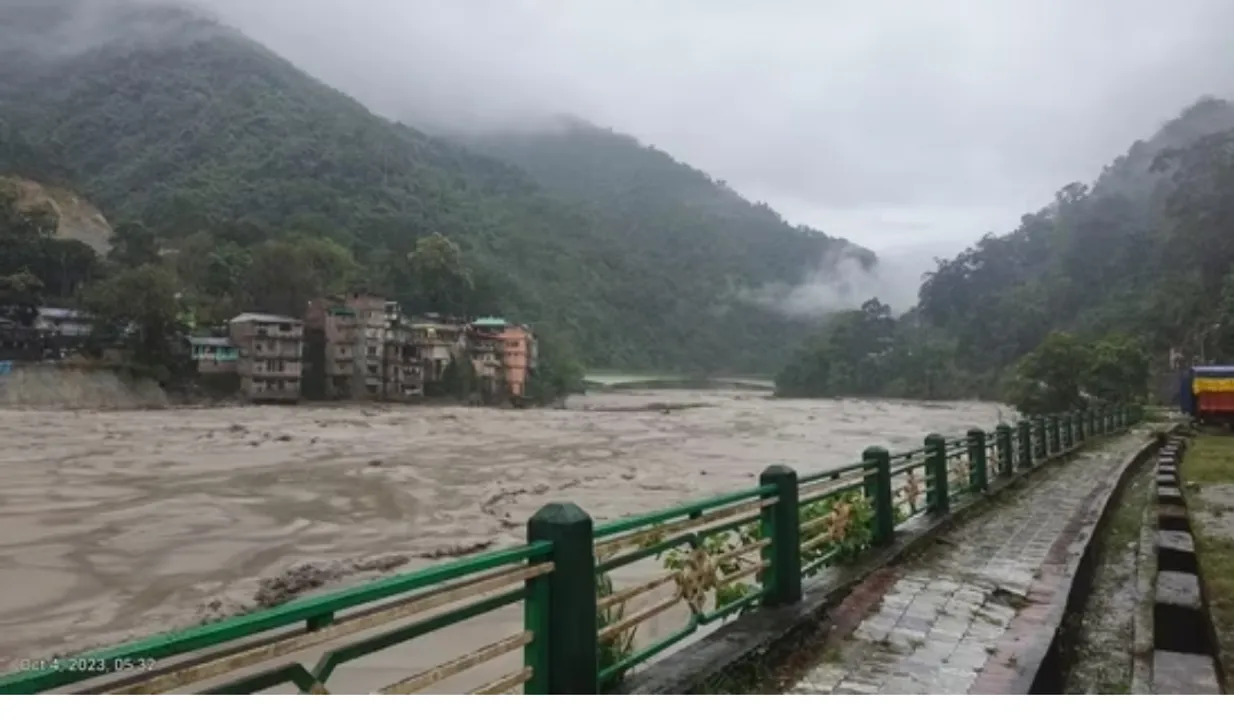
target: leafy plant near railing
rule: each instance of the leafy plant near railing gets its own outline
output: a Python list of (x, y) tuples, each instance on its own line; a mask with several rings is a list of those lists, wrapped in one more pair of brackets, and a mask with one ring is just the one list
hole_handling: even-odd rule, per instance
[[(760, 561), (756, 552), (723, 557), (741, 548), (750, 546), (760, 541), (760, 522), (753, 521), (728, 531), (705, 534), (698, 545), (707, 567), (700, 568), (695, 546), (687, 543), (656, 555), (665, 569), (684, 575), (702, 573), (709, 576), (705, 585), (709, 594), (703, 613), (725, 607), (755, 594), (762, 573), (755, 573), (752, 581), (744, 579), (727, 583), (717, 582), (749, 568)], [(845, 516), (844, 527), (838, 538), (808, 548), (802, 554), (802, 565), (806, 566), (826, 556), (831, 556), (831, 562), (823, 564), (809, 572), (808, 576), (816, 575), (830, 565), (850, 562), (870, 546), (873, 536), (874, 509), (871, 500), (858, 488), (801, 505), (798, 520), (804, 529), (800, 541), (804, 547), (822, 534), (832, 532), (835, 523), (814, 523), (827, 516)], [(634, 653), (636, 628), (632, 627), (598, 643), (598, 664), (601, 669), (612, 667), (626, 660)], [(626, 603), (619, 602), (597, 611), (598, 630), (620, 623), (626, 616)], [(607, 572), (597, 575), (597, 599), (601, 601), (613, 593), (613, 584)], [(650, 532), (639, 545), (649, 547), (663, 542), (667, 536), (665, 532)], [(627, 674), (623, 671), (610, 676), (602, 683), (601, 692), (618, 686)], [(895, 507), (895, 520), (897, 524), (908, 518), (908, 512), (902, 507)], [(756, 608), (758, 603), (749, 603), (738, 611), (743, 614)]]
[[(802, 555), (803, 567), (830, 554), (835, 564), (849, 562), (869, 546), (873, 536), (873, 508), (871, 502), (859, 488), (802, 505), (799, 511), (799, 522), (805, 529), (800, 537), (803, 547), (824, 533), (831, 532), (831, 526), (823, 523), (810, 528), (811, 523), (829, 515), (838, 515), (841, 504), (848, 506), (844, 530), (838, 538), (807, 549)], [(760, 538), (760, 525), (756, 520), (730, 531), (706, 535), (699, 545), (708, 558), (718, 558), (758, 542)], [(761, 573), (757, 573), (752, 581), (743, 580), (711, 586), (710, 610), (722, 608), (754, 593)], [(760, 561), (754, 552), (726, 558), (715, 564), (716, 581), (736, 574)], [(657, 555), (666, 569), (678, 572), (690, 572), (694, 547), (678, 547)], [(807, 574), (812, 577), (822, 571), (825, 564)], [(905, 516), (903, 509), (897, 509), (897, 523)], [(747, 613), (757, 605), (751, 603), (740, 610)], [(656, 537), (653, 542), (660, 542), (663, 537)]]
[[(613, 637), (599, 640), (597, 647), (598, 668), (602, 670), (623, 662), (633, 653), (636, 627), (630, 627), (618, 633)], [(597, 630), (602, 633), (605, 628), (621, 623), (626, 617), (626, 602), (622, 601), (597, 610)], [(597, 577), (597, 601), (602, 601), (613, 594), (613, 583), (608, 573), (599, 573)], [(618, 672), (600, 683), (600, 692), (607, 692), (621, 683), (625, 676), (625, 672)]]

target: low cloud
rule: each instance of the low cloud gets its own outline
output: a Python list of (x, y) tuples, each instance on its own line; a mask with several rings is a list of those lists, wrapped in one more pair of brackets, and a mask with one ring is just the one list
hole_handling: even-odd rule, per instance
[(876, 298), (890, 306), (895, 314), (906, 312), (915, 304), (923, 276), (935, 267), (934, 255), (925, 249), (911, 249), (893, 253), (881, 258), (873, 268), (866, 270), (858, 260), (849, 256), (826, 256), (818, 267), (800, 284), (775, 283), (739, 292), (739, 299), (769, 309), (789, 317), (815, 319), (839, 312), (856, 309), (869, 299)]

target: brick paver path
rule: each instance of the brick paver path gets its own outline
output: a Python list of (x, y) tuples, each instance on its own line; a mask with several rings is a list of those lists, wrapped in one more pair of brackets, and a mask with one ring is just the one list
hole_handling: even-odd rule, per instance
[(898, 566), (883, 570), (864, 581), (834, 613), (838, 633), (852, 632), (822, 654), (825, 660), (806, 673), (789, 692), (796, 694), (950, 694), (1007, 692), (1017, 676), (1017, 654), (1053, 629), (1041, 627), (1053, 604), (1064, 601), (1068, 549), (1078, 536), (1092, 531), (1091, 513), (1112, 487), (1118, 469), (1147, 437), (1138, 433), (1117, 438), (1098, 451), (1083, 452), (1066, 464), (1026, 480), (995, 498), (992, 507), (952, 529), (929, 551)]

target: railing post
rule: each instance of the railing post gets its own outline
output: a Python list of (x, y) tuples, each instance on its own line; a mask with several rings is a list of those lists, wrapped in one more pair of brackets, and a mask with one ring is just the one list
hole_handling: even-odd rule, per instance
[(864, 476), (864, 494), (870, 501), (874, 510), (873, 545), (884, 546), (891, 543), (894, 537), (894, 529), (895, 521), (890, 469), (890, 452), (884, 448), (877, 446), (870, 446), (863, 451), (863, 460), (867, 465)]
[(761, 523), (762, 537), (771, 539), (771, 544), (762, 550), (763, 559), (770, 565), (763, 574), (763, 585), (766, 592), (762, 603), (767, 606), (788, 605), (800, 601), (802, 594), (799, 500), (797, 473), (791, 468), (781, 465), (774, 465), (766, 468), (760, 476), (759, 483), (761, 487), (774, 487), (775, 491), (767, 496), (776, 498), (776, 502), (761, 510)]
[[(1045, 419), (1040, 416), (1033, 419), (1034, 438), (1033, 447), (1033, 465), (1036, 465), (1038, 460), (1048, 456), (1048, 450), (1046, 440), (1046, 430)], [(1040, 453), (1040, 458), (1037, 454)]]
[(1026, 420), (1022, 420), (1017, 423), (1018, 439), (1018, 467), (1023, 470), (1032, 467), (1033, 463), (1031, 428), (1030, 422)]
[(1061, 434), (1060, 449), (1065, 451), (1071, 449), (1074, 445), (1073, 429), (1070, 412), (1059, 415), (1057, 419)]
[(1048, 430), (1048, 435), (1047, 456), (1055, 456), (1061, 452), (1061, 441), (1059, 421), (1058, 415), (1051, 415), (1046, 419)]
[(927, 500), (929, 511), (938, 514), (946, 514), (950, 510), (948, 479), (947, 442), (944, 436), (933, 433), (925, 437), (927, 479), (932, 476), (934, 480), (933, 487), (927, 489)]
[(1080, 410), (1071, 413), (1071, 421), (1075, 434), (1077, 444), (1082, 443), (1086, 440), (1085, 425), (1083, 420), (1084, 416), (1084, 412)]
[(1000, 423), (996, 428), (996, 441), (998, 449), (999, 461), (998, 474), (1002, 477), (1009, 477), (1013, 472), (1014, 463), (1013, 450), (1012, 431), (1011, 427), (1004, 423)]
[(988, 486), (988, 474), (986, 444), (986, 433), (980, 429), (970, 429), (967, 434), (969, 466), (970, 470), (970, 481), (974, 490), (984, 492)]
[[(554, 564), (554, 571), (547, 575), (548, 589), (543, 594), (549, 609), (537, 613), (536, 630), (544, 629), (547, 636), (537, 655), (546, 670), (540, 684), (533, 677), (532, 686), (538, 685), (545, 693), (557, 695), (593, 695), (598, 693), (598, 634), (596, 572), (592, 518), (574, 503), (550, 503), (539, 510), (528, 520), (527, 535), (529, 543), (548, 542), (552, 544), (551, 560)], [(539, 675), (542, 668), (533, 665), (533, 672)], [(535, 637), (532, 645), (540, 644), (540, 637)]]
[(1099, 436), (1096, 419), (1096, 411), (1092, 409), (1086, 410), (1086, 420), (1088, 428), (1088, 435), (1091, 437)]

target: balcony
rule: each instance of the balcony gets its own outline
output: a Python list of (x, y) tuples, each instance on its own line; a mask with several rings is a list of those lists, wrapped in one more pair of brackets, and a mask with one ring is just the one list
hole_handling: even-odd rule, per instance
[(300, 378), (302, 367), (300, 361), (270, 360), (256, 362), (250, 361), (242, 363), (240, 369), (240, 373), (256, 378)]
[(279, 359), (301, 359), (304, 350), (299, 346), (263, 346), (259, 347), (254, 347), (249, 356), (256, 360)]

